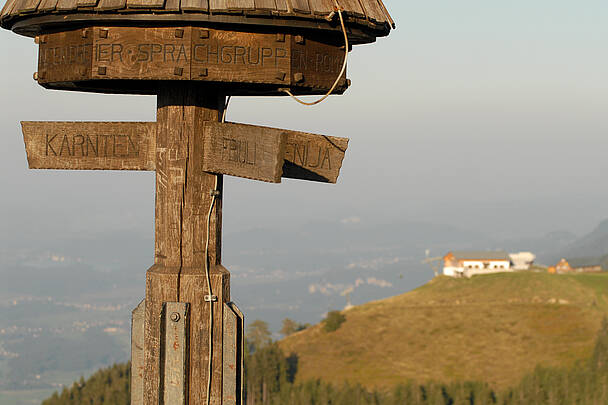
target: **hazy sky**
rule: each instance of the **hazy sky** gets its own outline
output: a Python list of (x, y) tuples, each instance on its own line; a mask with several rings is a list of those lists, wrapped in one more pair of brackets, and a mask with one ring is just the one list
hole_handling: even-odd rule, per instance
[[(574, 2), (570, 0), (442, 1), (385, 0), (399, 27), (388, 36), (371, 45), (355, 47), (348, 70), (354, 86), (342, 97), (334, 97), (317, 107), (305, 108), (286, 98), (236, 98), (230, 107), (228, 120), (352, 138), (338, 186), (286, 180), (279, 186), (228, 178), (225, 189), (225, 232), (269, 225), (295, 228), (306, 221), (357, 216), (370, 223), (398, 220), (418, 220), (452, 224), (475, 230), (495, 230), (501, 235), (535, 235), (562, 228), (583, 233), (608, 216), (607, 156), (608, 58), (608, 2), (601, 0)], [(153, 225), (154, 175), (150, 173), (28, 171), (19, 120), (155, 120), (154, 97), (79, 94), (44, 90), (33, 81), (37, 51), (33, 41), (3, 30), (0, 34), (0, 223), (4, 233), (26, 228), (52, 233), (111, 230), (135, 228), (152, 233)]]

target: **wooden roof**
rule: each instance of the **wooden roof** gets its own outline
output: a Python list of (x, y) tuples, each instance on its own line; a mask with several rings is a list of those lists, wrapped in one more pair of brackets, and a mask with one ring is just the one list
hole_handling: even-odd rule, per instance
[[(340, 25), (335, 14), (331, 22), (326, 18), (334, 11), (334, 0), (8, 0), (0, 13), (0, 26), (24, 35), (33, 36), (59, 25), (67, 26), (101, 24), (114, 24), (125, 25), (176, 23), (191, 24), (214, 24), (273, 26), (321, 30), (341, 31)], [(357, 43), (373, 42), (376, 37), (387, 36), (394, 24), (382, 0), (337, 0), (345, 10), (346, 23), (352, 42)]]

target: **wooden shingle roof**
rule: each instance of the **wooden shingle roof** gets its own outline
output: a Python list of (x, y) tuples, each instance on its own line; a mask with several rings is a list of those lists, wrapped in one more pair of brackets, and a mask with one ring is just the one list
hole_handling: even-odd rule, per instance
[[(333, 31), (339, 32), (341, 28), (334, 13), (334, 0), (8, 0), (0, 13), (0, 26), (23, 35), (34, 36), (51, 29), (68, 26), (83, 26), (95, 24), (118, 25), (190, 24), (195, 25), (250, 25)], [(382, 0), (338, 0), (339, 5), (343, 7), (349, 34), (354, 44), (373, 42), (375, 38), (388, 35), (394, 24)], [(331, 21), (327, 19), (330, 15), (334, 17)]]

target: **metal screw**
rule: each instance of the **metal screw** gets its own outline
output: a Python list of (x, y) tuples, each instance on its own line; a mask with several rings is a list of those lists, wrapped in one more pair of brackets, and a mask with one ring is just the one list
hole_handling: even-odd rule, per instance
[(173, 322), (178, 322), (180, 319), (181, 318), (179, 313), (175, 312), (171, 314), (171, 317), (170, 317)]
[(37, 80), (38, 82), (39, 76), (38, 72), (34, 72), (33, 77), (33, 78), (36, 82)]

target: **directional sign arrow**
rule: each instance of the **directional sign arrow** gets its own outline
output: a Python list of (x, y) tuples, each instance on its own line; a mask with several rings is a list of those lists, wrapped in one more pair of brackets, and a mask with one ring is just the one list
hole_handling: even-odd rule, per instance
[[(349, 139), (257, 126), (231, 123), (207, 122), (204, 127), (203, 171), (275, 183), (281, 183), (281, 177), (336, 184), (348, 145)], [(155, 170), (156, 138), (156, 122), (21, 122), (28, 159), (29, 167), (33, 169), (97, 170)]]

